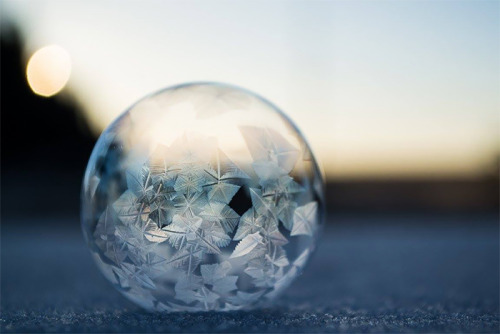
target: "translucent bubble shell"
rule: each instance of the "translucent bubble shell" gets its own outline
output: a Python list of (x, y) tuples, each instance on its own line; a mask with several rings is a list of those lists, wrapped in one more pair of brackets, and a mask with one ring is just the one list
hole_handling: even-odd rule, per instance
[(305, 139), (289, 119), (273, 105), (259, 96), (228, 85), (202, 83), (177, 86), (156, 93), (141, 100), (124, 113), (102, 133), (91, 155), (84, 178), (82, 193), (82, 225), (84, 234), (94, 259), (108, 280), (126, 297), (148, 310), (175, 311), (236, 310), (264, 305), (281, 293), (301, 272), (315, 246), (323, 214), (323, 180), (315, 159)]

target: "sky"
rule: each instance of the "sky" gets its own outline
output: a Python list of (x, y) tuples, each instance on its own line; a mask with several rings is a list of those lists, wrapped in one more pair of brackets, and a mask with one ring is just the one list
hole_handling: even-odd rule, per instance
[(18, 24), (26, 39), (25, 51), (26, 63), (35, 50), (47, 45), (58, 44), (70, 54), (72, 66), (69, 81), (62, 94), (72, 94), (83, 107), (87, 119), (96, 135), (130, 105), (145, 95), (171, 85), (194, 81), (216, 81), (234, 84), (258, 93), (279, 106), (302, 130), (330, 178), (478, 177), (493, 165), (499, 151), (500, 71), (500, 1), (166, 1), (24, 1), (2, 0), (1, 18)]

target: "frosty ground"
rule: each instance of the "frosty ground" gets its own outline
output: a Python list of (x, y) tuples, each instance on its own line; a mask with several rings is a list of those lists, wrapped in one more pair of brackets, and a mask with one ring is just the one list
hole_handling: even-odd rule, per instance
[(147, 313), (125, 300), (99, 273), (85, 245), (76, 219), (55, 219), (50, 229), (35, 220), (10, 222), (2, 226), (1, 261), (1, 332), (316, 332), (458, 332), (499, 332), (499, 248), (497, 216), (392, 216), (378, 218), (361, 216), (333, 217), (327, 224), (319, 247), (304, 273), (272, 307), (258, 311), (215, 313)]

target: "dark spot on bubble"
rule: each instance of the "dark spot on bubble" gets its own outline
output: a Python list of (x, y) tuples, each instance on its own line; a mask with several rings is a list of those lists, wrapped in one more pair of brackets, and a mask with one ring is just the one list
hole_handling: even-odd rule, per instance
[(242, 186), (234, 196), (229, 204), (230, 207), (237, 213), (241, 216), (243, 214), (252, 207), (252, 204), (251, 199), (248, 192), (248, 188), (246, 186)]

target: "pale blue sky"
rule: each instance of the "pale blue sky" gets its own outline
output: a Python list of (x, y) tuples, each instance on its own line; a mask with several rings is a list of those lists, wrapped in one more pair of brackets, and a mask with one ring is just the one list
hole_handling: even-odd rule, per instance
[(493, 1), (128, 1), (2, 1), (2, 20), (6, 16), (18, 22), (27, 38), (26, 57), (38, 48), (48, 44), (60, 44), (72, 55), (73, 71), (66, 92), (72, 92), (83, 105), (90, 122), (98, 132), (128, 106), (144, 95), (164, 87), (187, 81), (220, 81), (235, 84), (257, 92), (280, 106), (300, 127), (325, 165), (328, 176), (340, 177), (476, 175), (487, 167), (498, 150), (499, 136), (500, 85), (499, 2)]

